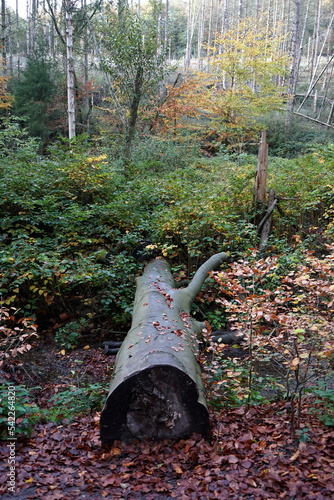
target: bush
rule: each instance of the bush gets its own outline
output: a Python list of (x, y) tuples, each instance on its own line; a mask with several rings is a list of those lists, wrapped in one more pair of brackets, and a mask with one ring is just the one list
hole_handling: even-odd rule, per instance
[(285, 114), (273, 116), (263, 123), (263, 128), (267, 129), (267, 141), (269, 148), (269, 155), (286, 158), (295, 158), (306, 153), (310, 146), (320, 146), (334, 139), (332, 131), (321, 128), (315, 124), (299, 117), (293, 118), (289, 127), (287, 127)]
[(36, 392), (41, 387), (28, 388), (23, 385), (10, 386), (6, 384), (0, 385), (0, 438), (9, 438), (30, 436), (37, 424), (43, 421), (49, 421), (60, 422), (65, 419), (72, 420), (77, 416), (93, 412), (99, 410), (103, 407), (107, 393), (105, 387), (98, 383), (80, 386), (71, 385), (65, 390), (60, 390), (53, 396), (49, 400), (51, 404), (46, 408), (40, 408), (34, 401)]
[(32, 392), (39, 388), (29, 389), (22, 385), (11, 386), (3, 383), (0, 387), (0, 437), (5, 438), (9, 438), (27, 436), (31, 435), (35, 425), (39, 421), (41, 412), (40, 408), (32, 401)]
[(41, 416), (48, 421), (53, 421), (57, 422), (66, 419), (73, 420), (74, 417), (101, 410), (104, 404), (107, 394), (107, 390), (100, 383), (96, 383), (85, 386), (80, 386), (71, 385), (68, 389), (59, 391), (49, 399), (52, 405), (41, 412)]

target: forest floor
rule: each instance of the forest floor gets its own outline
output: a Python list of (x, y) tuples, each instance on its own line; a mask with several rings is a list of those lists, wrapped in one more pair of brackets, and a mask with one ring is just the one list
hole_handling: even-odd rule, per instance
[[(8, 440), (0, 443), (0, 495), (2, 499), (74, 499), (78, 498), (101, 499), (153, 500), (178, 498), (182, 500), (237, 499), (257, 500), (264, 499), (328, 499), (334, 497), (334, 427), (326, 427), (311, 410), (315, 408), (315, 402), (305, 397), (301, 410), (301, 432), (296, 439), (291, 437), (291, 404), (283, 400), (264, 405), (211, 411), (211, 432), (206, 438), (196, 435), (184, 440), (154, 442), (150, 441), (116, 442), (110, 447), (101, 446), (99, 434), (99, 413), (87, 414), (74, 420), (64, 419), (60, 422), (47, 422), (36, 425), (30, 437), (15, 441), (16, 493), (8, 491), (9, 455)], [(42, 387), (36, 397), (40, 408), (51, 406), (50, 398), (62, 387), (81, 381), (90, 383), (103, 382), (108, 386), (114, 357), (105, 355), (100, 347), (87, 347), (64, 353), (54, 346), (39, 344), (23, 357), (16, 373), (17, 383), (37, 384)]]

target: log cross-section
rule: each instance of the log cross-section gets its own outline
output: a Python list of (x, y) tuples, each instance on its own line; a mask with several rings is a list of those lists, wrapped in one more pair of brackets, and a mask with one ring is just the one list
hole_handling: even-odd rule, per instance
[(215, 269), (227, 258), (227, 254), (223, 252), (213, 256), (201, 266), (188, 286), (182, 289), (176, 289), (169, 265), (164, 259), (159, 258), (147, 265), (141, 277), (137, 278), (137, 286), (134, 304), (132, 325), (117, 355), (107, 400), (101, 415), (100, 429), (102, 443), (111, 443), (115, 440), (127, 440), (133, 438), (145, 438), (160, 439), (185, 437), (195, 433), (205, 434), (209, 426), (209, 419), (200, 369), (196, 357), (198, 350), (198, 335), (206, 325), (190, 317), (190, 307), (200, 289), (210, 270)]

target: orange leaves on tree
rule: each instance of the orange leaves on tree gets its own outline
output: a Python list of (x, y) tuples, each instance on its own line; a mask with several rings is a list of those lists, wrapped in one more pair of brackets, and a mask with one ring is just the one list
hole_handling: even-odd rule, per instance
[(159, 118), (156, 124), (161, 133), (171, 135), (176, 139), (187, 138), (183, 131), (187, 130), (192, 134), (202, 128), (199, 120), (205, 109), (205, 100), (203, 92), (203, 83), (198, 75), (194, 75), (177, 86), (167, 86), (167, 95), (165, 100), (159, 109)]
[(198, 137), (197, 131), (203, 136), (215, 136), (217, 142), (224, 142), (235, 148), (240, 148), (246, 142), (257, 138), (259, 126), (255, 119), (271, 110), (280, 108), (286, 99), (287, 91), (283, 84), (278, 85), (276, 81), (284, 82), (284, 76), (288, 69), (288, 57), (282, 51), (282, 37), (277, 26), (275, 34), (269, 33), (267, 25), (262, 25), (250, 17), (240, 22), (237, 29), (232, 29), (217, 37), (213, 48), (211, 46), (210, 68), (206, 73), (198, 72), (187, 75), (185, 81), (168, 88), (167, 96), (159, 111), (159, 124), (161, 133), (171, 133), (175, 139), (189, 139), (189, 135), (195, 141)]
[[(9, 109), (12, 103), (13, 98), (12, 97), (8, 92), (7, 88), (8, 78), (8, 77), (2, 75), (1, 77), (0, 75), (0, 109)], [(0, 61), (0, 68), (2, 69), (4, 65), (3, 61), (1, 59)]]

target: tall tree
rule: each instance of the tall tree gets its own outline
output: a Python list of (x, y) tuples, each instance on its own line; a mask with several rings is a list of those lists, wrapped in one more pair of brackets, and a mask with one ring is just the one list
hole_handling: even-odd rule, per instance
[(7, 70), (6, 49), (7, 39), (7, 35), (6, 14), (6, 4), (5, 0), (1, 0), (1, 14), (2, 32), (1, 36), (2, 56), (2, 72), (4, 76), (6, 76)]
[(130, 164), (132, 148), (140, 106), (143, 101), (153, 97), (157, 91), (158, 84), (163, 80), (166, 69), (166, 51), (159, 34), (158, 18), (159, 12), (158, 5), (153, 3), (152, 8), (153, 17), (149, 18), (140, 18), (127, 7), (123, 11), (122, 18), (118, 17), (114, 11), (110, 10), (103, 29), (103, 44), (105, 51), (103, 66), (104, 70), (109, 73), (113, 82), (113, 88), (120, 102), (125, 108), (126, 125), (124, 147), (123, 153), (125, 167)]
[(300, 34), (301, 16), (301, 0), (293, 0), (295, 7), (294, 20), (291, 38), (291, 66), (289, 80), (289, 92), (290, 98), (288, 102), (288, 113), (287, 117), (288, 123), (290, 123), (291, 115), (291, 111), (293, 110), (294, 102), (294, 96), (295, 96), (298, 77), (298, 72), (300, 64), (300, 59), (301, 55), (300, 48), (301, 47), (300, 40), (301, 32)]
[[(1, 60), (0, 62), (0, 110), (1, 112), (5, 110), (6, 112), (10, 107), (12, 102), (12, 98), (10, 94), (8, 93), (7, 84), (8, 77), (5, 76), (3, 70), (2, 71), (3, 66), (3, 62)], [(0, 45), (0, 49), (2, 48)]]
[(75, 85), (74, 70), (73, 47), (73, 11), (76, 1), (77, 0), (65, 0), (64, 9), (65, 7), (66, 43), (66, 51), (67, 73), (67, 93), (68, 115), (68, 123), (69, 139), (73, 139), (76, 135), (75, 118)]
[[(216, 38), (216, 50), (211, 59), (212, 74), (201, 73), (194, 75), (176, 88), (170, 88), (167, 98), (161, 109), (161, 113), (164, 117), (164, 129), (172, 129), (175, 137), (178, 132), (184, 135), (189, 126), (200, 126), (200, 134), (204, 135), (203, 122), (207, 124), (207, 135), (215, 138), (217, 143), (221, 142), (236, 150), (240, 151), (246, 142), (255, 138), (261, 125), (255, 119), (262, 116), (272, 109), (277, 109), (284, 104), (285, 87), (278, 88), (275, 79), (276, 75), (287, 72), (288, 57), (280, 52), (281, 38), (268, 33), (264, 22), (260, 30), (258, 21), (253, 19), (245, 19), (240, 22), (236, 28), (226, 31), (224, 35)], [(202, 114), (202, 121), (197, 121)]]
[(187, 23), (187, 32), (186, 39), (187, 39), (185, 55), (185, 61), (184, 65), (186, 70), (190, 67), (190, 65), (192, 54), (192, 49), (194, 37), (194, 34), (198, 18), (199, 12), (199, 8), (197, 4), (196, 5), (196, 0), (188, 0)]
[(202, 69), (202, 52), (204, 39), (205, 19), (205, 12), (206, 0), (200, 0), (199, 20), (198, 25), (197, 49), (197, 56), (199, 68)]
[(27, 121), (26, 125), (27, 129), (31, 135), (40, 137), (46, 142), (51, 132), (49, 124), (51, 117), (49, 111), (50, 105), (55, 90), (53, 69), (51, 64), (42, 59), (34, 58), (29, 58), (25, 68), (22, 72), (20, 81), (16, 85), (14, 91), (14, 108), (16, 113), (27, 117)]

